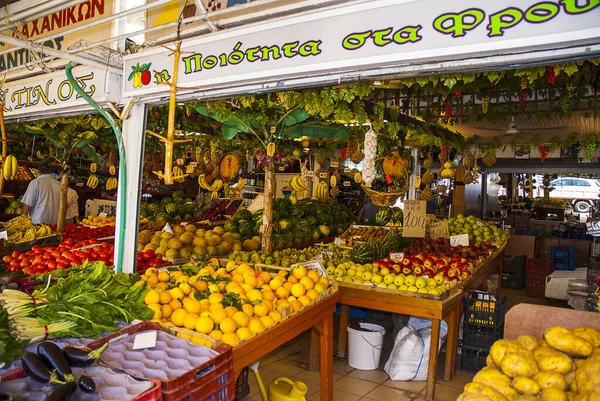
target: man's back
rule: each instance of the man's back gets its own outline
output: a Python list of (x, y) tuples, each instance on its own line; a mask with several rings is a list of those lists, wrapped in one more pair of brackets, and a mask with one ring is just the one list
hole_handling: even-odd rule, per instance
[(23, 203), (32, 207), (32, 209), (29, 213), (30, 218), (34, 224), (56, 224), (58, 220), (58, 214), (60, 199), (61, 183), (48, 174), (44, 174), (30, 182), (23, 198)]

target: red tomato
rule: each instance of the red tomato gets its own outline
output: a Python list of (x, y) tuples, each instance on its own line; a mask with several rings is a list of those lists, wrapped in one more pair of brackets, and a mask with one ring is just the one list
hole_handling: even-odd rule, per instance
[(40, 250), (42, 250), (42, 248), (38, 245), (33, 245), (31, 249), (35, 251)]
[[(33, 259), (32, 263), (36, 265), (41, 264), (43, 260), (48, 260), (46, 259), (45, 259), (41, 256), (37, 256)], [(46, 256), (48, 255), (43, 255)]]
[(53, 255), (45, 254), (42, 256), (41, 257), (42, 259), (48, 261), (46, 260), (50, 260), (55, 259), (51, 256)]
[(64, 269), (68, 266), (64, 263), (57, 263), (57, 268), (60, 269)]
[(149, 261), (155, 258), (155, 254), (154, 250), (150, 249), (148, 249), (143, 252), (143, 258), (145, 261)]
[(60, 257), (56, 258), (57, 263), (65, 265), (70, 261), (68, 259), (62, 256), (58, 256)]
[(20, 265), (22, 268), (31, 266), (31, 263), (27, 258), (20, 261)]
[(5, 255), (2, 259), (2, 260), (5, 265), (9, 265), (12, 259), (13, 258), (9, 255)]
[(14, 259), (19, 257), (20, 253), (21, 252), (15, 251), (13, 251), (11, 255), (12, 258)]
[(47, 263), (48, 268), (53, 270), (56, 269), (57, 265), (57, 262), (54, 260), (48, 260)]

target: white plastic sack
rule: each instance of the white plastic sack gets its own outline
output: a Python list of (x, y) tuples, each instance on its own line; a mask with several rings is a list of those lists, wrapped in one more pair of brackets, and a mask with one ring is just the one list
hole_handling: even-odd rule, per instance
[[(419, 331), (426, 328), (431, 328), (432, 323), (431, 319), (421, 318), (411, 316), (409, 319), (408, 324), (412, 326), (415, 330)], [(448, 326), (446, 322), (442, 319), (440, 329), (440, 337), (443, 342), (447, 336), (448, 330)]]
[[(393, 350), (388, 360), (385, 365), (384, 370), (392, 380), (404, 381), (408, 381), (412, 380), (421, 381), (427, 380), (431, 332), (431, 326), (418, 330), (409, 324), (401, 330), (396, 337)], [(441, 340), (437, 351), (441, 346)]]

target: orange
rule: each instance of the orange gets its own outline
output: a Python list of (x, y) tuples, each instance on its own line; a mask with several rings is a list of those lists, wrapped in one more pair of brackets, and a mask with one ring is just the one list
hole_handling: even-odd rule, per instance
[(194, 286), (198, 291), (202, 292), (206, 290), (208, 286), (207, 282), (203, 280), (199, 280), (201, 281), (197, 281)]
[(306, 296), (312, 301), (316, 300), (319, 296), (319, 292), (317, 290), (313, 289), (309, 289), (306, 293)]

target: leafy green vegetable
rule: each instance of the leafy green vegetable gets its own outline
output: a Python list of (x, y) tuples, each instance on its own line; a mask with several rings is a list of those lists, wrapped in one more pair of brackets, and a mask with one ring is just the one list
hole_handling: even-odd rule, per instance
[(26, 342), (18, 342), (12, 335), (9, 328), (8, 314), (5, 310), (0, 308), (0, 368), (7, 366), (22, 356)]

